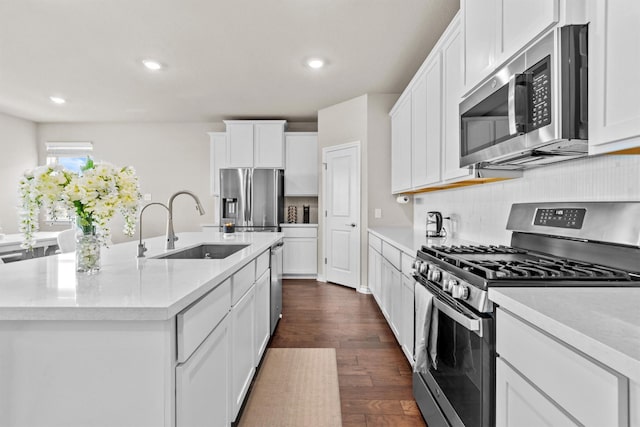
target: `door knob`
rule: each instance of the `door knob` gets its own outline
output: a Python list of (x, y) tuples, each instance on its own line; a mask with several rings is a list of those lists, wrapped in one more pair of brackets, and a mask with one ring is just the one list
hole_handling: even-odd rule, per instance
[(347, 226), (355, 227), (358, 225), (355, 223), (352, 223), (348, 224), (344, 224)]

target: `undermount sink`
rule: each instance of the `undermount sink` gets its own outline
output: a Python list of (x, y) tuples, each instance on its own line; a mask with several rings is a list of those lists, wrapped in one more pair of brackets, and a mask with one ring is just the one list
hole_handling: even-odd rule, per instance
[(196, 246), (168, 254), (161, 255), (156, 257), (158, 259), (223, 259), (249, 246), (248, 244), (204, 244), (202, 245)]

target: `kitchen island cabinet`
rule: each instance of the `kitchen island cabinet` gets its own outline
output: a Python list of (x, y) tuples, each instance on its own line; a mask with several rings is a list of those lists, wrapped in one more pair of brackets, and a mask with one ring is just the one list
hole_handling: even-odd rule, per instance
[[(142, 426), (229, 425), (235, 415), (231, 411), (232, 391), (229, 365), (233, 367), (232, 318), (249, 317), (249, 332), (255, 327), (255, 305), (232, 304), (234, 293), (233, 282), (237, 274), (246, 269), (255, 273), (256, 263), (282, 236), (278, 233), (237, 233), (232, 243), (247, 244), (246, 248), (222, 260), (153, 259), (153, 255), (163, 254), (164, 236), (147, 240), (149, 259), (135, 260), (136, 242), (123, 243), (103, 250), (103, 264), (100, 273), (93, 276), (75, 274), (73, 253), (59, 255), (0, 266), (3, 279), (0, 288), (0, 426), (98, 426), (131, 425)], [(226, 243), (220, 232), (181, 233), (178, 250), (204, 243)], [(255, 296), (255, 275), (247, 286), (239, 286), (238, 298)], [(239, 350), (250, 358), (250, 369), (255, 370), (255, 353), (243, 347)], [(247, 348), (253, 350), (255, 342), (253, 332)]]

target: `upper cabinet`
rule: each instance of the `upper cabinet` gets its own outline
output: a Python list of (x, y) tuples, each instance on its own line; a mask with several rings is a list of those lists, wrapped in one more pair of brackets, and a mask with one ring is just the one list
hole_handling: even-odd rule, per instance
[(410, 94), (401, 98), (391, 111), (392, 137), (392, 192), (395, 193), (410, 190), (412, 186), (411, 183), (412, 176), (411, 169), (412, 143), (411, 139), (412, 133), (411, 98)]
[(210, 190), (212, 195), (219, 195), (220, 186), (219, 177), (220, 179), (219, 170), (226, 167), (226, 146), (227, 144), (225, 132), (209, 132), (208, 134), (210, 138), (210, 167), (211, 171), (210, 182)]
[(462, 0), (461, 5), (463, 11), (464, 41), (464, 83), (466, 92), (490, 75), (492, 71), (522, 49), (532, 41), (559, 22), (560, 10), (560, 0)]
[(227, 138), (226, 167), (234, 167), (279, 168), (284, 168), (284, 133), (286, 121), (280, 120), (276, 121), (225, 121), (227, 132)]
[(640, 3), (636, 0), (589, 0), (587, 14), (590, 22), (589, 29), (589, 154), (599, 154), (627, 150), (632, 153), (640, 153), (640, 105), (636, 101), (640, 96), (640, 80), (637, 75), (640, 64), (640, 56), (638, 52), (640, 37), (637, 27), (640, 22)]
[(286, 132), (285, 137), (286, 167), (285, 170), (285, 196), (292, 197), (309, 196), (318, 197), (318, 140), (316, 132)]

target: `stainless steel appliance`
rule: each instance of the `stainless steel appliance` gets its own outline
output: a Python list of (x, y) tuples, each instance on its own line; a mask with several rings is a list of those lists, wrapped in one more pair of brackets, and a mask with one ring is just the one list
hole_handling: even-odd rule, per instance
[(460, 166), (479, 164), (485, 168), (525, 168), (587, 155), (588, 122), (587, 111), (587, 48), (588, 34), (586, 25), (572, 25), (555, 29), (501, 69), (460, 103)]
[(436, 211), (427, 212), (426, 223), (426, 237), (440, 237), (445, 236), (445, 232), (443, 226), (443, 216), (440, 212)]
[(231, 168), (233, 169), (220, 169), (220, 185), (221, 199), (220, 208), (221, 228), (227, 223), (234, 223), (236, 231), (279, 231), (279, 225), (284, 219), (284, 170), (278, 169)]
[(603, 287), (640, 286), (640, 202), (570, 202), (513, 204), (506, 228), (512, 231), (511, 246), (422, 246), (413, 265), (416, 286), (424, 286), (433, 299), (433, 320), (429, 330), (428, 351), (435, 354), (435, 360), (422, 372), (414, 373), (413, 384), (415, 398), (429, 426), (492, 426), (495, 422), (495, 344), (494, 307), (488, 299), (488, 289), (495, 286), (566, 287)]
[(272, 336), (282, 313), (282, 286), (283, 264), (283, 243), (281, 242), (271, 247), (271, 274), (270, 297), (270, 326), (271, 334)]

